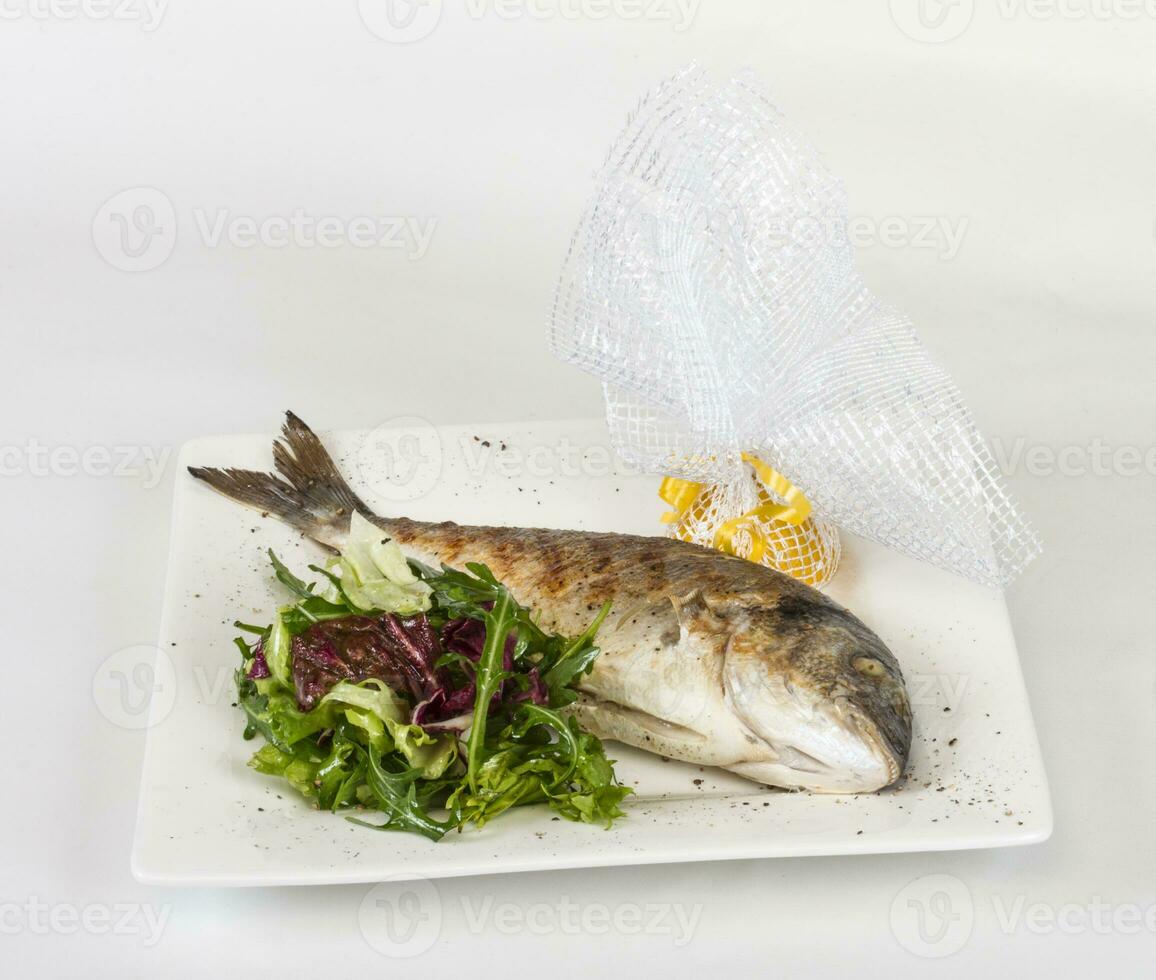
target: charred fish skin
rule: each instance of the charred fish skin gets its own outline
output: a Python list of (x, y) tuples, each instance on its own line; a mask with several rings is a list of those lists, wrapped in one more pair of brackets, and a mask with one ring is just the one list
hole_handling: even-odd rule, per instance
[(412, 557), (429, 565), (484, 562), (523, 604), (537, 610), (547, 628), (564, 633), (580, 632), (607, 599), (614, 605), (598, 636), (601, 654), (581, 686), (583, 697), (573, 710), (592, 732), (676, 759), (725, 768), (768, 785), (841, 793), (874, 791), (894, 783), (903, 773), (911, 743), (912, 718), (900, 666), (879, 637), (843, 607), (805, 584), (760, 565), (677, 540), (601, 532), (430, 523), (375, 515), (347, 484), (314, 432), (288, 412), (281, 441), (273, 443), (276, 475), (237, 469), (190, 468), (191, 474), (232, 499), (277, 517), (325, 546), (341, 549), (354, 510), (376, 523)]

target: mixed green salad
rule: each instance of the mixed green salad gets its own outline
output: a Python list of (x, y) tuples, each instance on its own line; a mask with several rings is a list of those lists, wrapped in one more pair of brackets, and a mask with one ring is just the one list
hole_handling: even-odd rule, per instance
[(483, 564), (436, 570), (406, 559), (397, 544), (371, 523), (355, 513), (346, 549), (323, 566), (309, 565), (320, 581), (306, 584), (269, 551), (276, 577), (294, 597), (267, 627), (236, 623), (250, 638), (236, 638), (243, 660), (236, 674), (238, 701), (246, 716), (245, 738), (265, 737), (249, 764), (260, 773), (281, 777), (320, 809), (366, 811), (352, 821), (374, 829), (410, 831), (437, 841), (452, 829), (485, 822), (513, 806), (542, 802), (568, 819), (610, 825), (630, 789), (620, 785), (600, 741), (558, 710), (576, 700), (575, 684), (597, 658), (596, 634), (610, 607), (603, 607), (580, 637), (546, 633)]

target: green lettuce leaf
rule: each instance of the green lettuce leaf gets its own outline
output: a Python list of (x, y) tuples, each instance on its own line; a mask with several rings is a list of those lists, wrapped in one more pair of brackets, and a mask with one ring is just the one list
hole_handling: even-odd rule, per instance
[(459, 757), (457, 736), (450, 732), (435, 734), (428, 733), (421, 726), (390, 721), (386, 723), (394, 744), (394, 750), (402, 755), (410, 768), (417, 770), (423, 779), (439, 779)]
[(352, 518), (349, 536), (339, 559), (330, 570), (335, 578), (334, 583), (346, 599), (361, 610), (378, 610), (405, 615), (426, 611), (430, 608), (431, 589), (414, 574), (397, 544), (381, 530), (355, 511)]
[[(353, 821), (376, 829), (409, 831), (437, 841), (450, 830), (471, 823), (482, 825), (513, 806), (542, 802), (567, 819), (606, 824), (623, 814), (620, 805), (631, 790), (618, 784), (601, 742), (555, 710), (573, 701), (575, 685), (597, 658), (596, 634), (608, 611), (605, 605), (581, 636), (571, 638), (546, 632), (483, 564), (435, 572), (416, 563), (407, 564), (398, 547), (358, 514), (345, 552), (326, 567), (309, 566), (324, 579), (322, 590), (296, 576), (270, 551), (276, 577), (296, 598), (267, 629), (237, 622), (238, 629), (260, 636), (271, 676), (249, 679), (256, 649), (238, 636), (242, 662), (236, 676), (238, 701), (246, 716), (245, 738), (263, 735), (266, 743), (249, 761), (255, 771), (284, 779), (315, 806), (335, 811), (356, 806), (379, 810), (385, 822)], [(454, 619), (468, 617), (485, 623), (485, 636), (477, 662), (459, 653), (442, 655), (437, 666), (456, 685), (472, 683), (475, 688), (473, 719), (464, 743), (456, 732), (431, 732), (411, 723), (411, 705), (379, 679), (336, 683), (310, 712), (299, 709), (292, 679), (292, 639), (316, 622), (371, 612), (375, 609), (405, 614), (426, 610), (435, 631)], [(529, 690), (535, 672), (545, 687), (549, 706), (520, 701), (517, 694)], [(505, 648), (513, 635), (513, 670), (505, 664)]]
[(474, 823), (481, 825), (513, 806), (543, 802), (568, 819), (607, 825), (624, 814), (618, 805), (633, 791), (616, 783), (612, 762), (607, 759), (600, 740), (581, 729), (574, 718), (565, 719), (554, 710), (534, 705), (521, 705), (513, 722), (501, 732), (477, 768), (474, 782), (463, 782), (447, 802), (459, 824)]
[(263, 774), (279, 776), (287, 780), (291, 786), (319, 807), (335, 811), (340, 808), (354, 803), (357, 789), (365, 780), (364, 762), (357, 754), (357, 744), (340, 732), (335, 732), (329, 741), (327, 750), (308, 740), (297, 745), (293, 752), (286, 753), (269, 743), (256, 752), (249, 762), (250, 767)]

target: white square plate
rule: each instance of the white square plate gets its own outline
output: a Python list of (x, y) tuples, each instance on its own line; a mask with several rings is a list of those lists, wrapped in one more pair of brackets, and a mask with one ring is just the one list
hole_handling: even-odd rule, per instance
[[(238, 662), (232, 620), (264, 621), (285, 596), (270, 575), (265, 550), (272, 547), (296, 570), (321, 557), (321, 550), (287, 528), (225, 499), (183, 474), (185, 464), (271, 468), (270, 437), (236, 436), (198, 439), (184, 446), (175, 494), (172, 542), (132, 864), (135, 877), (149, 883), (215, 885), (313, 884), (375, 881), (400, 873), (432, 877), (576, 867), (722, 859), (980, 848), (1043, 841), (1053, 828), (1050, 797), (1003, 596), (859, 539), (845, 538), (843, 563), (828, 591), (877, 631), (902, 663), (913, 704), (916, 732), (908, 775), (900, 787), (874, 795), (842, 797), (770, 791), (725, 772), (672, 763), (613, 742), (607, 746), (623, 781), (637, 791), (626, 803), (627, 816), (609, 830), (560, 820), (542, 806), (510, 811), (481, 830), (453, 833), (437, 844), (414, 835), (376, 832), (311, 808), (282, 783), (245, 766), (259, 742), (242, 741), (243, 716), (233, 705), (232, 673)], [(604, 425), (595, 421), (434, 427), (413, 418), (402, 425), (323, 437), (352, 485), (379, 513), (417, 518), (661, 534), (657, 478), (624, 473), (608, 448)]]

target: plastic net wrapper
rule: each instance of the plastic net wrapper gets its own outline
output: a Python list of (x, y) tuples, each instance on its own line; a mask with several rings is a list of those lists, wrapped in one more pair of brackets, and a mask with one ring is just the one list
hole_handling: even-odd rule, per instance
[(813, 516), (809, 502), (798, 488), (757, 458), (744, 453), (743, 460), (751, 469), (750, 478), (708, 485), (668, 476), (661, 485), (660, 496), (675, 508), (663, 516), (675, 538), (711, 546), (782, 571), (814, 586), (826, 583), (838, 567), (841, 549), (837, 528), (831, 523)]
[[(612, 443), (626, 462), (668, 478), (669, 493), (680, 501), (667, 516), (672, 534), (762, 561), (819, 585), (828, 579), (839, 559), (836, 526), (989, 585), (1007, 585), (1039, 551), (1038, 541), (1016, 510), (956, 385), (921, 345), (909, 320), (873, 297), (857, 274), (847, 233), (848, 211), (844, 190), (748, 74), (718, 83), (692, 66), (644, 98), (612, 149), (567, 255), (550, 322), (554, 353), (602, 379)], [(807, 502), (808, 515), (795, 521), (785, 493)]]

